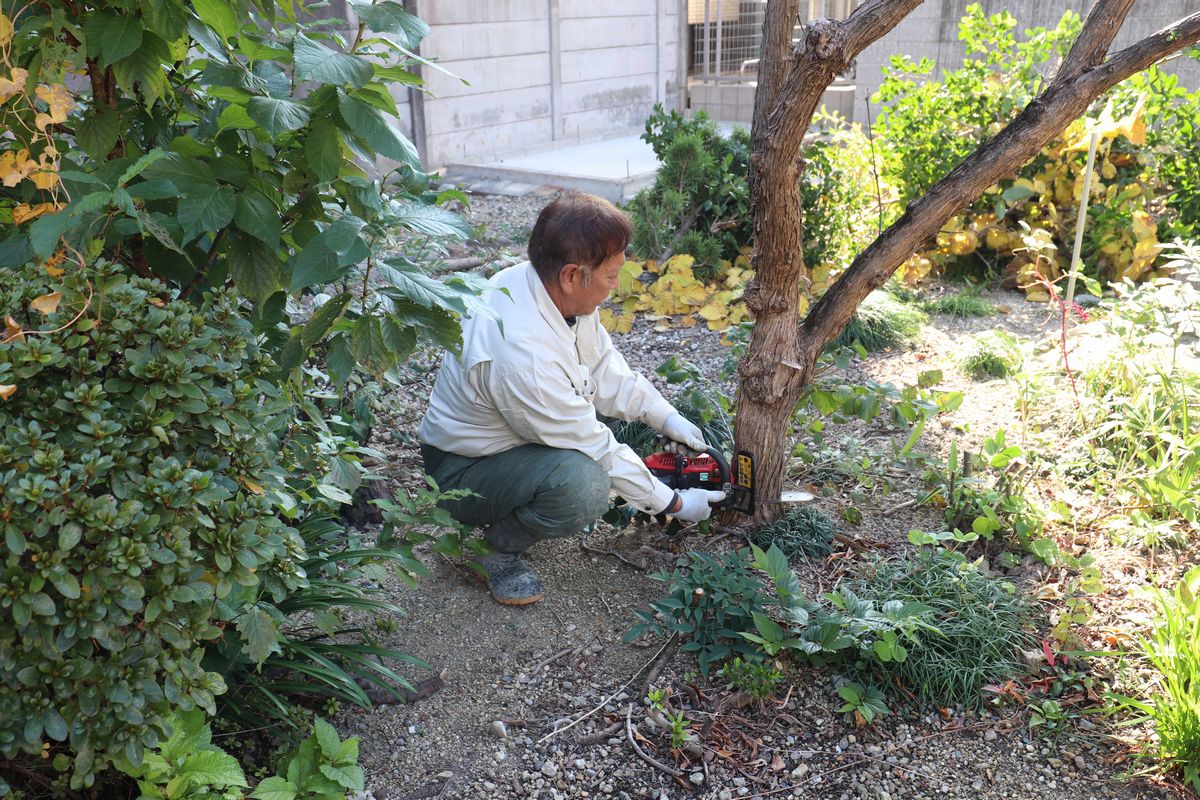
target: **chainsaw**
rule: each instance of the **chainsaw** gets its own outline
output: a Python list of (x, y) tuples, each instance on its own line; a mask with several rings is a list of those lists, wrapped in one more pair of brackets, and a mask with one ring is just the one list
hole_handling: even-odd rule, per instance
[(693, 455), (660, 451), (647, 456), (643, 459), (646, 466), (656, 478), (674, 490), (697, 488), (726, 492), (726, 499), (713, 505), (714, 510), (728, 510), (750, 515), (754, 513), (755, 498), (753, 476), (754, 459), (748, 452), (738, 451), (734, 464), (735, 469), (731, 471), (729, 462), (721, 452), (714, 448), (708, 448), (704, 453)]

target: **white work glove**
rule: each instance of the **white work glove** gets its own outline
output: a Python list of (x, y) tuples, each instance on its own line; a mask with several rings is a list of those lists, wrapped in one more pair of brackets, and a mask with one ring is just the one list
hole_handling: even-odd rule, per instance
[(708, 490), (697, 488), (689, 488), (678, 492), (681, 502), (681, 508), (675, 512), (667, 512), (670, 516), (686, 522), (697, 523), (706, 519), (711, 515), (712, 509), (710, 504), (722, 502), (726, 496), (726, 492)]
[(664, 422), (661, 433), (668, 438), (684, 445), (696, 452), (703, 453), (708, 447), (704, 439), (702, 431), (694, 424), (675, 411)]

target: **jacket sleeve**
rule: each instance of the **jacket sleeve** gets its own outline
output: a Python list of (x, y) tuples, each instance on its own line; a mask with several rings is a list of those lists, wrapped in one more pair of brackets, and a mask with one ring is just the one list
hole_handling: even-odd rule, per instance
[(632, 449), (616, 441), (611, 431), (596, 418), (596, 407), (577, 392), (570, 379), (560, 367), (547, 363), (491, 376), (491, 395), (497, 409), (513, 431), (525, 441), (562, 449), (576, 450), (590, 457), (609, 473), (614, 490), (632, 504), (644, 511), (657, 513), (665, 509), (674, 496), (672, 490), (653, 476)]
[(609, 335), (602, 325), (597, 324), (597, 359), (590, 367), (596, 390), (594, 398), (595, 407), (603, 415), (627, 421), (640, 421), (661, 432), (665, 420), (675, 412), (674, 408), (644, 376), (633, 371), (625, 359), (613, 346)]

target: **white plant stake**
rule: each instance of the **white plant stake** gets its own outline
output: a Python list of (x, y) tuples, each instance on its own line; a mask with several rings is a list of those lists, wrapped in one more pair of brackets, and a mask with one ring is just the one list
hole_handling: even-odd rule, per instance
[(1082, 269), (1080, 254), (1088, 205), (1096, 149), (1098, 138), (1097, 133), (1093, 131), (1090, 138), (1089, 149), (1085, 172), (1082, 195), (1079, 206), (1073, 252), (1071, 263), (1072, 267), (1068, 280), (1066, 295), (1066, 304), (1072, 304), (1074, 295), (1077, 275)]

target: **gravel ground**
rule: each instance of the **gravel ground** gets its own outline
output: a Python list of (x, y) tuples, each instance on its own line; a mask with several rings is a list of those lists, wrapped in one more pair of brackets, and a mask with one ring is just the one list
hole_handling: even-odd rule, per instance
[[(470, 572), (439, 557), (426, 558), (433, 574), (415, 592), (396, 583), (393, 597), (409, 612), (385, 642), (426, 661), (427, 667), (407, 665), (412, 680), (446, 670), (445, 687), (413, 705), (344, 710), (336, 720), (342, 735), (358, 735), (370, 793), (376, 800), (559, 798), (728, 798), (790, 797), (889, 800), (896, 798), (1065, 798), (1126, 800), (1172, 796), (1159, 786), (1121, 781), (1121, 752), (1098, 725), (1083, 717), (1054, 739), (1031, 731), (1023, 714), (1008, 708), (980, 714), (960, 709), (913, 709), (897, 703), (894, 714), (867, 728), (857, 728), (839, 713), (833, 673), (805, 668), (787, 675), (787, 689), (768, 702), (735, 696), (714, 676), (699, 678), (692, 657), (668, 648), (653, 685), (673, 688), (672, 707), (686, 710), (694, 730), (705, 732), (690, 747), (672, 754), (669, 736), (646, 709), (644, 674), (662, 641), (622, 642), (636, 612), (661, 595), (662, 584), (648, 579), (648, 572), (672, 566), (676, 552), (693, 548), (730, 549), (735, 537), (669, 539), (655, 526), (617, 530), (601, 523), (586, 539), (546, 542), (531, 550), (531, 560), (547, 587), (545, 600), (530, 607), (499, 607)], [(961, 409), (932, 426), (921, 446), (931, 453), (943, 452), (954, 438), (971, 448), (999, 427), (1021, 431), (1014, 387), (1005, 381), (974, 382), (959, 373), (955, 364), (970, 335), (1000, 326), (1029, 343), (1031, 363), (1051, 358), (1057, 322), (1013, 292), (984, 293), (1008, 313), (977, 321), (933, 317), (915, 347), (874, 357), (849, 369), (854, 375), (907, 385), (924, 369), (944, 369), (944, 387), (966, 393)], [(819, 505), (832, 514), (854, 501), (864, 518), (847, 533), (891, 552), (902, 551), (910, 528), (940, 525), (935, 509), (894, 507), (920, 490), (919, 475), (909, 474), (889, 488), (853, 494), (836, 486), (816, 486)], [(414, 433), (438, 358), (427, 354), (405, 367), (412, 384), (396, 396), (378, 428), (392, 460), (382, 470), (395, 486), (411, 485), (420, 478)], [(718, 335), (699, 327), (658, 332), (640, 321), (631, 333), (613, 339), (634, 367), (648, 375), (670, 355), (682, 355), (716, 379), (727, 357)], [(476, 252), (519, 244), (547, 196), (520, 198), (474, 197), (468, 217), (499, 234), (479, 237)], [(800, 575), (812, 593), (831, 586), (833, 560)], [(848, 424), (842, 433), (885, 446), (890, 433)], [(1027, 578), (1045, 580), (1045, 572), (1027, 564)], [(653, 766), (635, 752), (632, 742), (662, 766)]]

